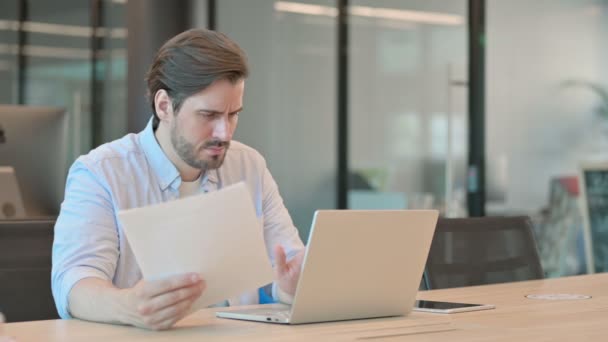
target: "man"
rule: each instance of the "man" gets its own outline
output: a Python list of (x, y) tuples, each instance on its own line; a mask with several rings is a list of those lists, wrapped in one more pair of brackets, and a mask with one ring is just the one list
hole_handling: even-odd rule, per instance
[[(304, 247), (262, 157), (252, 148), (231, 140), (241, 111), (245, 80), (248, 70), (245, 54), (236, 43), (224, 35), (212, 31), (195, 29), (182, 33), (169, 40), (158, 52), (147, 74), (148, 95), (154, 116), (143, 131), (104, 145), (77, 159), (71, 168), (67, 180), (65, 197), (55, 229), (53, 252), (52, 288), (59, 315), (64, 318), (75, 317), (92, 321), (131, 325), (157, 330), (169, 328), (188, 313), (192, 304), (205, 291), (205, 282), (199, 274), (184, 274), (153, 281), (142, 279), (141, 273), (116, 215), (119, 210), (145, 206), (218, 189), (243, 180), (250, 190), (258, 217), (263, 224), (263, 231), (268, 254), (275, 266), (276, 281), (273, 285), (273, 297), (286, 303), (295, 292), (300, 271)], [(258, 295), (256, 290), (229, 301), (230, 305), (258, 303)], [(206, 229), (203, 221), (200, 229)]]

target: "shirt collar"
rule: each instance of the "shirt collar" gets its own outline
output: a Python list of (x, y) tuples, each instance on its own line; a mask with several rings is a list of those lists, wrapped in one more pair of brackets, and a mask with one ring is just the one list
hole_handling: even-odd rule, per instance
[[(159, 180), (159, 185), (162, 191), (164, 191), (170, 186), (175, 189), (179, 189), (181, 182), (181, 178), (178, 170), (165, 154), (160, 145), (156, 139), (152, 125), (152, 119), (150, 119), (144, 130), (139, 135), (139, 141), (148, 162)], [(217, 184), (218, 180), (218, 170), (208, 170), (203, 177), (201, 184), (202, 185), (208, 182)]]
[(201, 184), (203, 185), (208, 182), (210, 183), (217, 184), (218, 182), (218, 169), (213, 169), (215, 170), (208, 170), (205, 174), (203, 179), (202, 180)]

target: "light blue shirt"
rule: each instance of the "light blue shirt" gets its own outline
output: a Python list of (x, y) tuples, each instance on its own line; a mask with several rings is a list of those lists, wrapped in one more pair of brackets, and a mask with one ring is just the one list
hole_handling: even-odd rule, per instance
[[(167, 157), (156, 140), (150, 121), (145, 129), (137, 134), (129, 134), (118, 140), (105, 144), (78, 158), (71, 167), (67, 178), (65, 196), (55, 228), (53, 248), (52, 291), (59, 314), (63, 318), (71, 318), (68, 306), (68, 296), (73, 286), (83, 278), (94, 277), (111, 281), (117, 288), (128, 288), (133, 286), (143, 277), (117, 217), (118, 210), (140, 207), (178, 199), (181, 180), (178, 170)], [(214, 191), (228, 185), (244, 181), (251, 195), (258, 218), (262, 223), (268, 256), (273, 263), (273, 247), (280, 242), (290, 258), (304, 247), (279, 194), (277, 185), (270, 173), (262, 156), (252, 148), (233, 140), (220, 169), (207, 171), (200, 184), (201, 192)], [(257, 289), (230, 300), (230, 305), (245, 304), (255, 304), (259, 301)], [(277, 288), (273, 285), (273, 298), (278, 299)]]

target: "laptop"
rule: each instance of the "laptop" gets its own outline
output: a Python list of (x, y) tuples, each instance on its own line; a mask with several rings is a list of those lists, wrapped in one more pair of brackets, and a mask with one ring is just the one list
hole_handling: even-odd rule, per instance
[(216, 317), (286, 324), (296, 324), (407, 315), (411, 312), (421, 280), (438, 217), (438, 210), (317, 210), (314, 217), (297, 289), (292, 305), (270, 305), (266, 308), (240, 309), (216, 312)]

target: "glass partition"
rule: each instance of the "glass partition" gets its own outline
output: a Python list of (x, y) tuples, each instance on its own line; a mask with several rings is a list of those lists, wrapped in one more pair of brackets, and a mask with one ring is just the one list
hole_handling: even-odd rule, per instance
[(467, 112), (467, 1), (427, 1), (355, 0), (350, 2), (349, 138), (350, 188), (348, 196), (350, 209), (406, 209), (436, 208), (449, 216), (466, 216), (465, 187)]
[(608, 47), (605, 40), (608, 35), (608, 0), (587, 0), (575, 1), (559, 0), (525, 1), (521, 0), (509, 1), (489, 0), (487, 4), (487, 112), (486, 130), (487, 143), (488, 215), (529, 215), (534, 218), (538, 245), (546, 274), (551, 277), (586, 272), (583, 243), (583, 224), (579, 203), (579, 168), (582, 163), (592, 160), (608, 160)]
[(285, 203), (303, 239), (307, 239), (314, 211), (318, 209), (335, 207), (336, 171), (336, 43), (335, 3), (331, 1), (301, 1), (297, 3), (269, 0), (250, 1), (246, 0), (217, 0), (217, 18), (218, 30), (227, 34), (238, 42), (247, 53), (252, 72), (246, 83), (244, 110), (240, 116), (235, 138), (259, 150), (266, 159), (270, 170), (278, 184)]
[(18, 102), (18, 80), (19, 76), (18, 71), (18, 30), (19, 4), (19, 0), (3, 0), (0, 4), (0, 104), (13, 104)]

